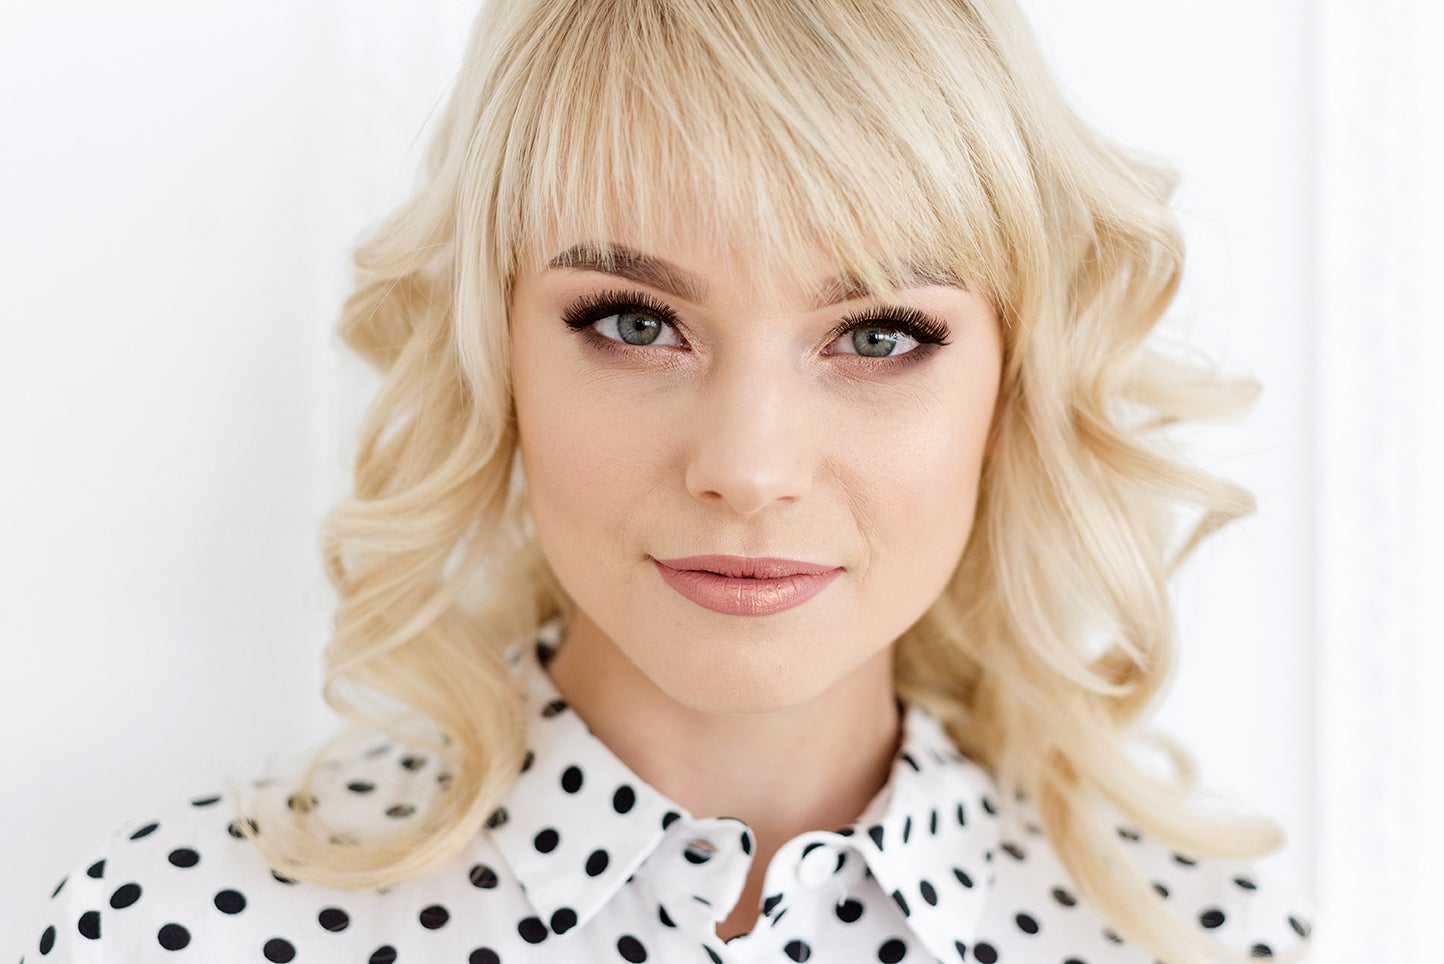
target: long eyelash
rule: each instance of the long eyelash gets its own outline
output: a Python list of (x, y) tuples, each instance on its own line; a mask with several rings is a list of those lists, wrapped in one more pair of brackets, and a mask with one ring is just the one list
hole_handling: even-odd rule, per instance
[(598, 320), (620, 312), (634, 311), (654, 315), (676, 329), (678, 320), (674, 311), (664, 303), (643, 292), (603, 291), (584, 295), (564, 311), (562, 320), (573, 330), (587, 329)]
[[(856, 329), (869, 327), (902, 333), (918, 342), (918, 347), (899, 356), (870, 357), (861, 355), (853, 356), (863, 367), (881, 371), (919, 362), (948, 343), (949, 329), (940, 321), (914, 308), (870, 308), (844, 317), (827, 336), (827, 344)], [(646, 350), (644, 346), (627, 346), (596, 334), (591, 327), (597, 321), (620, 312), (634, 312), (652, 315), (681, 332), (677, 316), (671, 307), (643, 291), (603, 291), (585, 294), (563, 312), (562, 320), (571, 330), (589, 337), (597, 347), (627, 355)]]
[(949, 329), (938, 320), (912, 307), (900, 308), (876, 308), (845, 316), (827, 337), (829, 344), (837, 338), (858, 328), (871, 327), (899, 332), (907, 335), (919, 343), (920, 347), (898, 358), (919, 353), (924, 345), (940, 347), (948, 344)]

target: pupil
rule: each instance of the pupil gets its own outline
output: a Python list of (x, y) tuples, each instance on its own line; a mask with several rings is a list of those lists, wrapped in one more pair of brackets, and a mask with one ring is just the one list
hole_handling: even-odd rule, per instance
[[(660, 323), (643, 315), (623, 313), (619, 317), (619, 333), (628, 344), (646, 345), (655, 340), (660, 329)], [(638, 336), (637, 340), (633, 340), (633, 335)]]
[[(853, 333), (854, 346), (859, 354), (871, 357), (885, 357), (891, 353), (897, 342), (897, 333), (885, 331), (881, 329), (861, 329)], [(880, 351), (873, 350), (879, 347), (883, 349)]]

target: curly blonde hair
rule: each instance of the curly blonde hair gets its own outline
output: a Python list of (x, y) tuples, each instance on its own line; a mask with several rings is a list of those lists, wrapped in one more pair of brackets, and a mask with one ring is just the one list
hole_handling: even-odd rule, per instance
[[(356, 281), (339, 320), (341, 338), (385, 375), (358, 443), (354, 493), (330, 512), (322, 532), (326, 570), (340, 597), (326, 657), (325, 701), (351, 723), (312, 756), (298, 786), (305, 797), (325, 754), (366, 731), (391, 733), (442, 757), (455, 778), (438, 805), (403, 827), (337, 847), (320, 816), (299, 807), (260, 838), (240, 822), (270, 864), (290, 877), (342, 888), (384, 887), (426, 874), (467, 846), (513, 783), (524, 753), (520, 690), (504, 648), (576, 609), (540, 552), (530, 523), (509, 381), (508, 309), (515, 272), (546, 263), (542, 238), (625, 239), (645, 250), (663, 242), (684, 197), (689, 228), (730, 245), (758, 279), (773, 278), (799, 247), (814, 242), (883, 296), (910, 263), (942, 264), (989, 296), (1003, 322), (1005, 343), (996, 449), (983, 468), (974, 530), (948, 586), (894, 648), (897, 691), (940, 717), (959, 749), (994, 775), (1006, 796), (1036, 800), (1044, 832), (1081, 893), (1123, 934), (1170, 962), (1239, 958), (1179, 919), (1130, 863), (1104, 807), (1183, 854), (1253, 858), (1281, 847), (1283, 832), (1267, 818), (1203, 809), (1188, 752), (1142, 724), (1174, 668), (1177, 644), (1166, 580), (1204, 537), (1255, 508), (1249, 492), (1171, 456), (1162, 428), (1182, 420), (1236, 415), (1259, 389), (1148, 339), (1180, 283), (1182, 236), (1168, 205), (1177, 178), (1169, 167), (1108, 140), (1069, 107), (1012, 0), (732, 0), (495, 0), (479, 15), (416, 192), (355, 250)], [(1148, 770), (1128, 749), (1149, 740), (1165, 745), (1176, 764), (1168, 775)], [(1201, 513), (1182, 525), (1178, 509)]]

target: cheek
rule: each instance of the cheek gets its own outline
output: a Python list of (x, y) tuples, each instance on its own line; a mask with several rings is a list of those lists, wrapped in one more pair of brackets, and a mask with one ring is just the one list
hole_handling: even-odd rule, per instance
[(617, 386), (593, 384), (593, 379), (568, 367), (556, 357), (535, 358), (521, 345), (514, 368), (518, 431), (532, 514), (544, 549), (551, 557), (591, 555), (590, 546), (619, 547), (628, 516), (634, 515), (650, 496), (644, 468), (654, 460), (657, 439), (668, 437), (654, 414), (643, 407), (616, 403)]
[(944, 587), (962, 553), (971, 531), (991, 410), (971, 397), (925, 407), (919, 415), (870, 445), (860, 445), (854, 459), (854, 475), (849, 485), (861, 528), (873, 558), (886, 568), (889, 588), (932, 598)]

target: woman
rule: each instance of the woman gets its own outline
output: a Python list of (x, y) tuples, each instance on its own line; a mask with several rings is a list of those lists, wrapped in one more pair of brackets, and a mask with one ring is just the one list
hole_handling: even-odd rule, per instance
[[(130, 821), (59, 886), (30, 960), (385, 961), (1201, 961), (1304, 956), (1309, 915), (1249, 863), (1283, 841), (1272, 822), (1203, 809), (1181, 750), (1177, 775), (1157, 775), (1127, 754), (1175, 656), (1166, 578), (1203, 537), (1253, 508), (1246, 491), (1162, 455), (1155, 429), (1248, 403), (1256, 386), (1217, 380), (1145, 344), (1178, 285), (1182, 256), (1169, 171), (1104, 139), (1069, 110), (1009, 0), (908, 0), (876, 5), (810, 0), (500, 0), (479, 17), (421, 189), (362, 246), (340, 332), (386, 375), (359, 447), (354, 495), (327, 519), (326, 560), (340, 599), (324, 697), (354, 724), (295, 771)], [(1175, 507), (1204, 510), (1175, 546)]]

